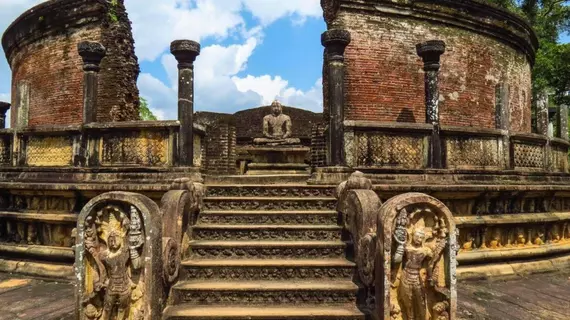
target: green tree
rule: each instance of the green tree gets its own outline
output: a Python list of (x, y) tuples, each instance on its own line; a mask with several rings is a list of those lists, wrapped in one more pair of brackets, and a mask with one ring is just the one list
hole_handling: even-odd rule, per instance
[(156, 121), (157, 117), (153, 114), (149, 107), (148, 102), (145, 98), (141, 97), (140, 98), (140, 104), (139, 109), (140, 119), (144, 121)]
[(533, 89), (535, 93), (546, 90), (553, 93), (554, 103), (559, 104), (570, 104), (570, 97), (564, 95), (570, 88), (570, 44), (563, 44), (559, 42), (560, 36), (570, 31), (570, 0), (485, 0), (485, 1), (513, 12), (525, 18), (530, 24), (536, 32), (539, 39), (540, 47), (537, 53), (537, 57), (533, 72)]

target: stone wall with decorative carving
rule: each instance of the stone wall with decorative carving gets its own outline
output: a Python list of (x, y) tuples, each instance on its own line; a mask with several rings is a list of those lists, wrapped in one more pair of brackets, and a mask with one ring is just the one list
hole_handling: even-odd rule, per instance
[(76, 311), (77, 319), (131, 319), (152, 320), (161, 319), (164, 300), (162, 269), (162, 232), (159, 207), (150, 199), (139, 194), (122, 192), (110, 192), (92, 199), (83, 209), (78, 218), (75, 272), (76, 278)]

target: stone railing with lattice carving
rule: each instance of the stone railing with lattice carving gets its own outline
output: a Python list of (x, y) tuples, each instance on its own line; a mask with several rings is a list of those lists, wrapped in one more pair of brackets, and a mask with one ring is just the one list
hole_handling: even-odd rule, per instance
[(359, 281), (366, 291), (366, 298), (363, 309), (375, 319), (427, 319), (428, 314), (433, 319), (455, 319), (457, 294), (456, 289), (456, 254), (458, 249), (455, 222), (450, 211), (443, 203), (432, 197), (419, 193), (402, 194), (390, 199), (381, 206), (379, 196), (372, 190), (372, 184), (361, 172), (356, 172), (346, 181), (340, 184), (337, 189), (338, 209), (343, 217), (344, 225), (353, 241)]
[(548, 164), (547, 149), (548, 139), (547, 137), (535, 134), (517, 134), (512, 136), (511, 137), (511, 148), (512, 166), (514, 169), (525, 170), (542, 171), (546, 169)]
[[(443, 169), (482, 170), (497, 171), (502, 170), (535, 171), (561, 173), (568, 173), (569, 167), (567, 155), (570, 143), (560, 138), (550, 138), (541, 135), (509, 132), (505, 130), (467, 127), (440, 126), (441, 147), (433, 150), (441, 150), (443, 162)], [(368, 172), (375, 169), (399, 169), (416, 170), (433, 168), (429, 161), (429, 152), (432, 142), (431, 134), (432, 126), (424, 124), (400, 123), (388, 123), (369, 121), (345, 121), (345, 146), (346, 164), (350, 167)]]
[(81, 126), (53, 126), (55, 127), (35, 128), (29, 128), (17, 131), (14, 156), (16, 157), (16, 165), (20, 166), (43, 167), (64, 167), (73, 166), (76, 160), (77, 151), (81, 138)]
[(8, 166), (12, 165), (12, 157), (13, 137), (13, 130), (9, 129), (0, 129), (0, 166)]
[[(171, 167), (178, 166), (178, 140), (180, 124), (178, 121), (135, 121), (133, 122), (98, 123), (72, 126), (56, 126), (20, 129), (14, 135), (11, 129), (3, 129), (0, 133), (0, 166), (61, 167), (125, 167), (129, 166), (148, 167)], [(200, 167), (203, 161), (205, 129), (199, 125), (194, 125), (194, 167)]]
[(442, 126), (441, 133), (443, 137), (443, 150), (446, 168), (455, 169), (498, 169), (505, 168), (507, 164), (503, 151), (505, 147), (503, 143), (503, 137), (504, 131), (500, 130), (477, 128)]
[(431, 125), (422, 124), (400, 123), (384, 123), (368, 121), (345, 121), (345, 152), (347, 165), (356, 168), (391, 168), (414, 169), (422, 169), (427, 167), (428, 138), (432, 129)]

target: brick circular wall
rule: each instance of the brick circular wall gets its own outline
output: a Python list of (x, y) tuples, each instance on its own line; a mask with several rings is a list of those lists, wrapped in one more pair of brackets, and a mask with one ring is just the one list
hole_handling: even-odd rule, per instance
[[(99, 85), (99, 104), (97, 118), (99, 122), (111, 121), (138, 120), (139, 95), (136, 83), (139, 72), (138, 62), (134, 52), (134, 42), (132, 37), (131, 28), (122, 0), (113, 3), (105, 0), (52, 0), (39, 5), (22, 14), (6, 31), (2, 39), (2, 44), (12, 71), (12, 127), (27, 125), (31, 127), (47, 125), (65, 125), (82, 123), (83, 105), (83, 78), (82, 61), (77, 52), (77, 44), (82, 41), (99, 41), (107, 48), (107, 57), (102, 61)], [(111, 112), (112, 108), (120, 112)]]
[[(509, 100), (510, 126), (511, 131), (531, 132), (531, 70), (538, 44), (535, 34), (523, 20), (506, 12), (475, 1), (459, 0), (393, 2), (385, 0), (323, 0), (325, 16), (329, 29), (346, 29), (351, 33), (352, 41), (346, 50), (346, 105), (345, 114), (347, 120), (369, 120), (395, 122), (425, 122), (423, 63), (416, 53), (416, 44), (429, 40), (444, 40), (447, 45), (447, 51), (442, 57), (442, 66), (440, 76), (440, 118), (443, 125), (495, 128), (496, 85), (508, 84), (510, 88)], [(325, 106), (328, 93), (324, 80)]]

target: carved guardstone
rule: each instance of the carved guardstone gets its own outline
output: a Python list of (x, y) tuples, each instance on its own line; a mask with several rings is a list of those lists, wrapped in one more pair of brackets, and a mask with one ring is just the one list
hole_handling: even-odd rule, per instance
[(162, 258), (160, 210), (154, 202), (145, 196), (138, 194), (123, 192), (110, 192), (94, 198), (83, 209), (78, 219), (75, 269), (76, 283), (76, 319), (95, 320), (157, 320), (161, 318), (164, 300), (164, 291), (162, 273)]
[(456, 228), (452, 214), (446, 206), (435, 198), (419, 193), (409, 193), (397, 196), (387, 201), (381, 208), (378, 215), (378, 231), (379, 243), (376, 272), (376, 301), (378, 305), (377, 319), (425, 320), (430, 319), (436, 320), (455, 319), (457, 304), (456, 279), (456, 254), (458, 250)]

